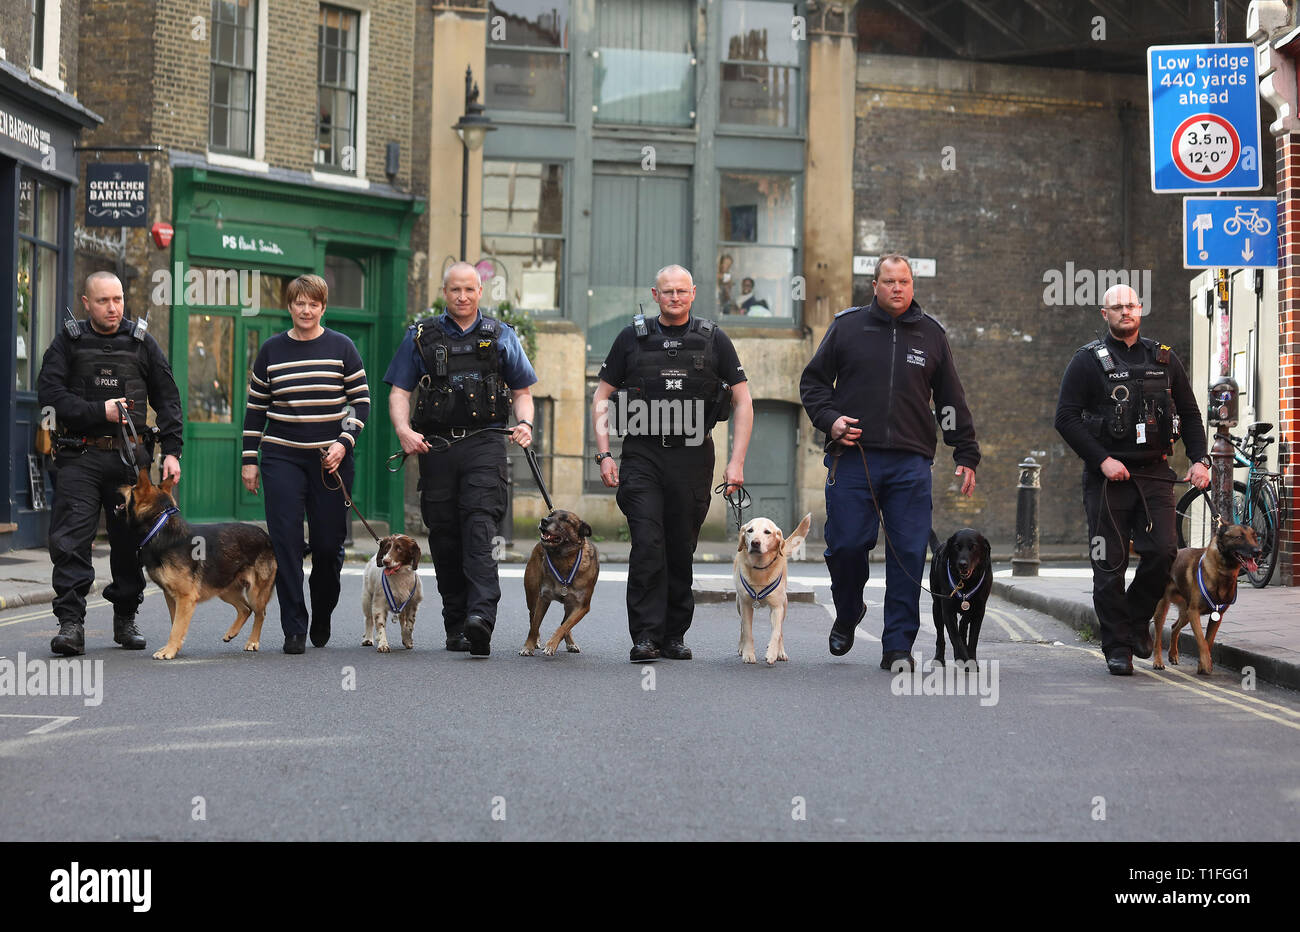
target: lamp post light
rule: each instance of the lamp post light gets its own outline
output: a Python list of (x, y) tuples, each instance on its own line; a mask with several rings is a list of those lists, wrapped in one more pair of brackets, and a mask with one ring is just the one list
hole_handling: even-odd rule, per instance
[(484, 114), (484, 105), (478, 101), (479, 89), (473, 80), (471, 67), (467, 65), (465, 79), (465, 111), (453, 127), (463, 144), (460, 242), (459, 261), (466, 261), (467, 220), (468, 216), (468, 177), (470, 152), (479, 150), (484, 143), (486, 134), (497, 129)]

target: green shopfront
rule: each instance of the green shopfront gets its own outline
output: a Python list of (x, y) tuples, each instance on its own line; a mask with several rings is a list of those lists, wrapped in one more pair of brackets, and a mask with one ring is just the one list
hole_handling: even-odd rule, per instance
[(324, 325), (350, 336), (361, 354), (370, 387), (371, 413), (358, 446), (353, 499), (367, 518), (401, 529), (403, 520), (402, 483), (387, 472), (384, 461), (398, 446), (387, 416), (387, 388), (381, 378), (402, 336), (406, 315), (411, 229), (425, 204), (413, 198), (310, 186), (202, 168), (174, 168), (173, 222), (175, 233), (168, 270), (152, 273), (152, 306), (171, 305), (170, 353), (185, 412), (184, 454), (178, 504), (190, 521), (264, 520), (263, 501), (243, 488), (239, 473), (249, 370), (263, 341), (291, 327), (282, 289), (295, 276), (310, 272), (324, 276), (331, 290)]

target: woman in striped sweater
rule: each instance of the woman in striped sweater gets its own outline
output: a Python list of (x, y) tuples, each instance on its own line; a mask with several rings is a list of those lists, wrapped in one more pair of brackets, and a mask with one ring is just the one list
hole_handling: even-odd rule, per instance
[[(326, 282), (317, 275), (303, 275), (290, 282), (285, 292), (293, 323), (293, 329), (265, 340), (252, 367), (244, 427), (242, 479), (246, 488), (256, 495), (259, 481), (258, 451), (260, 446), (267, 526), (278, 563), (277, 586), (285, 653), (303, 654), (308, 632), (315, 647), (324, 647), (330, 636), (330, 616), (338, 601), (347, 527), (347, 511), (343, 490), (352, 488), (354, 473), (353, 448), (371, 409), (365, 372), (357, 348), (347, 336), (320, 326), (329, 294)], [(305, 514), (312, 557), (310, 626), (303, 591), (303, 522)]]

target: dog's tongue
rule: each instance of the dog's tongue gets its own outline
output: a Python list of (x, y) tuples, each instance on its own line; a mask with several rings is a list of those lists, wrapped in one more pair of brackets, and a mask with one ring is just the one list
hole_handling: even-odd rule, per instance
[(1244, 559), (1243, 563), (1248, 572), (1254, 573), (1258, 571), (1257, 561), (1250, 557)]
[(391, 575), (397, 572), (399, 568), (397, 567), (385, 567), (383, 571), (385, 575)]

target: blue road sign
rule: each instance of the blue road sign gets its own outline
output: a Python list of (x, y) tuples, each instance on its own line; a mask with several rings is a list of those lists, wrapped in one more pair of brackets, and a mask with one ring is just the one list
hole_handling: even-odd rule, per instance
[(1241, 268), (1276, 268), (1278, 251), (1277, 202), (1272, 198), (1232, 198), (1185, 197), (1183, 210), (1184, 228), (1184, 266), (1189, 269), (1218, 267)]
[(1262, 187), (1258, 82), (1254, 45), (1246, 43), (1210, 45), (1158, 46), (1148, 47), (1148, 79), (1153, 192), (1160, 193), (1216, 191), (1255, 191)]

